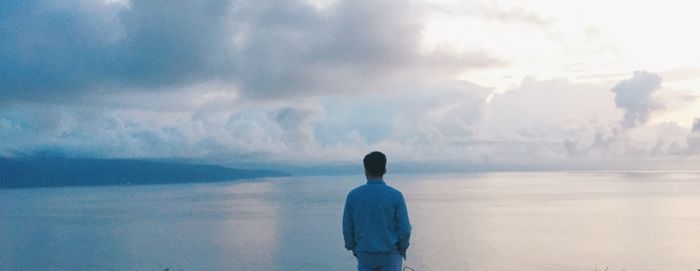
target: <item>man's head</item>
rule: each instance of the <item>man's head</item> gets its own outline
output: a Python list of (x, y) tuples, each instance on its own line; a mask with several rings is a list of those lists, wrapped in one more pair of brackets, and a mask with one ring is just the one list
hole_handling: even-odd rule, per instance
[(374, 151), (366, 155), (363, 160), (365, 171), (368, 178), (372, 177), (381, 178), (386, 172), (386, 156), (382, 153), (378, 151)]

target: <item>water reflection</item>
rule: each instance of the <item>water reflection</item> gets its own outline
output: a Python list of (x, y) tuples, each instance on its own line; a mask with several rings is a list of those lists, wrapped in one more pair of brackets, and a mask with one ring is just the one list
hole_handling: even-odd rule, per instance
[[(154, 186), (0, 190), (0, 270), (162, 270), (167, 267), (177, 270), (355, 270), (355, 260), (343, 247), (341, 228), (342, 205), (347, 191), (365, 182), (361, 175), (351, 176), (282, 178), (251, 182)], [(694, 208), (700, 205), (700, 174), (690, 172), (660, 173), (574, 172), (570, 173), (513, 173), (418, 175), (387, 175), (387, 182), (405, 193), (414, 230), (407, 263), (418, 270), (591, 270), (608, 267), (612, 270), (696, 270), (700, 265), (700, 230), (700, 214)]]
[(274, 184), (269, 182), (263, 183), (248, 183), (240, 185), (232, 185), (220, 191), (227, 196), (219, 199), (224, 205), (218, 208), (226, 209), (229, 214), (222, 223), (213, 223), (210, 230), (211, 234), (209, 237), (217, 252), (215, 268), (220, 269), (224, 268), (234, 270), (274, 270), (274, 252), (279, 246), (280, 234), (278, 230), (280, 217), (280, 207), (275, 200), (278, 191)]
[[(440, 182), (410, 181), (402, 185), (409, 194), (415, 223), (414, 259), (425, 270), (594, 270), (596, 265), (617, 270), (694, 270), (699, 260), (692, 254), (700, 248), (700, 234), (692, 228), (700, 227), (697, 212), (693, 212), (691, 206), (698, 206), (700, 199), (691, 195), (700, 191), (697, 175), (665, 175), (667, 179), (656, 179), (661, 175), (653, 174), (647, 179), (641, 179), (639, 174), (634, 175), (635, 179), (621, 179), (615, 174), (557, 173), (504, 173), (486, 176), (462, 176), (452, 180), (448, 175)], [(432, 188), (428, 185), (435, 185), (442, 188)]]
[(314, 177), (295, 178), (279, 181), (275, 183), (281, 192), (277, 199), (280, 207), (278, 230), (280, 234), (280, 245), (275, 254), (277, 267), (269, 270), (356, 270), (354, 257), (343, 248), (343, 242), (341, 232), (341, 217), (342, 207), (347, 191), (354, 185), (359, 185), (363, 179), (352, 176)]

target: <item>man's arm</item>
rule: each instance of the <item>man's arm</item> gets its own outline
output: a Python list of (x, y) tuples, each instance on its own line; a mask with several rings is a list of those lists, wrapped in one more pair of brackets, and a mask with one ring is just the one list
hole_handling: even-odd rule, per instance
[(343, 235), (345, 244), (345, 248), (354, 252), (355, 239), (354, 238), (354, 226), (352, 218), (352, 207), (350, 203), (350, 195), (348, 195), (346, 199), (344, 208), (342, 225), (343, 231)]
[(399, 194), (399, 202), (398, 206), (396, 210), (396, 217), (398, 224), (398, 232), (399, 238), (398, 245), (398, 249), (401, 255), (406, 259), (406, 252), (410, 244), (411, 227), (408, 215), (407, 207), (404, 198), (402, 194)]

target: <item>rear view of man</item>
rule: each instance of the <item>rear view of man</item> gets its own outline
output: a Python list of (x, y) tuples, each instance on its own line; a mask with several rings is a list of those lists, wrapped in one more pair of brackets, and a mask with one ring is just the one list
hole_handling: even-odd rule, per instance
[(348, 195), (346, 199), (343, 216), (343, 232), (345, 243), (345, 248), (352, 251), (357, 258), (359, 271), (371, 270), (376, 271), (400, 271), (402, 264), (402, 256), (405, 260), (410, 237), (411, 229), (406, 205), (401, 192), (389, 186), (383, 181), (383, 177), (386, 172), (386, 157), (383, 153), (375, 151), (366, 155), (363, 160), (367, 183), (352, 190)]

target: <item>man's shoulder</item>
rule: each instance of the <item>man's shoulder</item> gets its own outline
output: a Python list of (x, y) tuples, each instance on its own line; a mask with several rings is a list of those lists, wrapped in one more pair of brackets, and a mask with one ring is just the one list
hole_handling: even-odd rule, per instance
[(358, 186), (351, 190), (348, 194), (350, 195), (360, 193), (365, 190), (366, 190), (368, 186), (367, 184), (363, 184), (363, 185)]
[(386, 189), (391, 191), (395, 193), (402, 194), (400, 193), (402, 192), (397, 189), (389, 185), (386, 185)]
[(405, 202), (405, 201), (404, 197), (401, 191), (395, 188), (391, 187), (389, 187), (391, 190), (393, 195), (394, 195), (393, 197), (396, 201), (401, 202)]
[(383, 187), (383, 189), (392, 193), (393, 194), (403, 195), (401, 194), (403, 193), (399, 190), (388, 184), (385, 184)]

